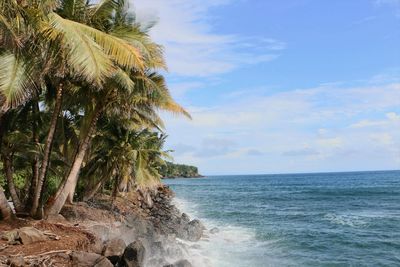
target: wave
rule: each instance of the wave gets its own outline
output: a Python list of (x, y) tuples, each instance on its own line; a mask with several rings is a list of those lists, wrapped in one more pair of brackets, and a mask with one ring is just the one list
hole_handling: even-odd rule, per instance
[(232, 267), (251, 266), (280, 266), (291, 265), (282, 263), (282, 258), (279, 259), (274, 256), (279, 254), (274, 248), (275, 240), (262, 241), (257, 239), (257, 235), (256, 230), (232, 224), (229, 224), (206, 218), (202, 218), (199, 206), (184, 199), (175, 198), (174, 203), (181, 211), (186, 213), (192, 218), (197, 218), (201, 220), (207, 229), (203, 237), (200, 241), (194, 243), (185, 241), (180, 241), (186, 244), (188, 254), (192, 263), (196, 267), (223, 267), (228, 266)]

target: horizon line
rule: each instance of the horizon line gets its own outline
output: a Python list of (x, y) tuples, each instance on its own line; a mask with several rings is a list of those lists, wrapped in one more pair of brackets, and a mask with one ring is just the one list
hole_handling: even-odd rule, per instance
[(400, 169), (384, 169), (380, 170), (362, 170), (342, 171), (325, 171), (305, 172), (291, 172), (283, 173), (285, 172), (279, 173), (257, 173), (237, 174), (209, 174), (211, 175), (201, 174), (201, 175), (205, 177), (222, 176), (246, 176), (253, 175), (257, 176), (266, 175), (283, 175), (304, 174), (324, 174), (345, 173), (352, 173), (373, 172), (395, 172), (400, 171)]

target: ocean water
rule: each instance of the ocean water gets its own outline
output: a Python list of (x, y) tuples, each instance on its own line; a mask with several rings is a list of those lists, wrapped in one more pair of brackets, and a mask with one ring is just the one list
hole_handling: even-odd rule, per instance
[(200, 242), (190, 245), (191, 260), (197, 266), (228, 266), (232, 267), (285, 266), (400, 266), (400, 171), (388, 171), (386, 172), (363, 172), (341, 173), (270, 175), (217, 176), (198, 179), (169, 179), (164, 181), (176, 192), (176, 204), (193, 218), (200, 218), (209, 230), (215, 227), (219, 229), (218, 233), (208, 233)]

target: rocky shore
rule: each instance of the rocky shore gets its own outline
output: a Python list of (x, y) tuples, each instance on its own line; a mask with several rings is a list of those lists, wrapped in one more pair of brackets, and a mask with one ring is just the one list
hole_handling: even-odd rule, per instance
[(180, 211), (172, 204), (173, 192), (166, 186), (161, 186), (152, 193), (144, 194), (137, 192), (133, 192), (118, 198), (111, 203), (109, 197), (101, 196), (90, 202), (82, 202), (64, 207), (60, 215), (42, 221), (20, 220), (14, 225), (0, 225), (2, 239), (0, 243), (0, 266), (62, 266), (103, 267), (114, 266), (139, 267), (143, 266), (156, 267), (188, 267), (192, 266), (188, 252), (187, 241), (194, 242), (199, 240), (203, 235), (205, 228), (199, 220), (193, 219)]

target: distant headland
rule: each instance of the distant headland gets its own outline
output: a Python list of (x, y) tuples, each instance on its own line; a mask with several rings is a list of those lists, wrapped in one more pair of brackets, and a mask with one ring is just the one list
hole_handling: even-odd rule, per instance
[(166, 162), (166, 164), (162, 166), (161, 165), (160, 173), (163, 179), (164, 178), (197, 178), (204, 177), (198, 172), (198, 168), (194, 166), (187, 165), (181, 164), (177, 164), (170, 162)]

